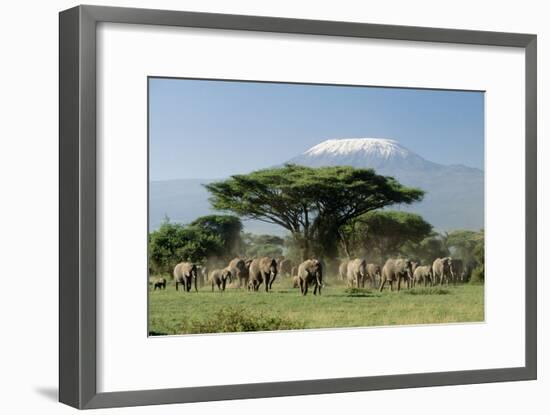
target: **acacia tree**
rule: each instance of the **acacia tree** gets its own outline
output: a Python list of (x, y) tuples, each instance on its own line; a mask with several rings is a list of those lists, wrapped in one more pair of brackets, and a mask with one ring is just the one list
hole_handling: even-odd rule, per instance
[(210, 202), (215, 209), (233, 212), (243, 217), (280, 225), (289, 231), (301, 248), (303, 260), (310, 257), (312, 243), (316, 237), (324, 236), (328, 233), (339, 239), (339, 230), (351, 220), (370, 211), (398, 203), (408, 204), (422, 199), (424, 192), (418, 189), (406, 187), (397, 182), (394, 178), (378, 175), (371, 169), (358, 169), (342, 166), (315, 168), (293, 165), (285, 165), (284, 167), (259, 170), (245, 175), (236, 175), (226, 180), (205, 185), (211, 195)]
[(239, 218), (231, 215), (206, 215), (198, 218), (191, 223), (190, 226), (199, 228), (210, 234), (219, 236), (222, 241), (224, 255), (233, 255), (238, 253), (242, 249), (241, 232), (243, 227)]
[(475, 262), (474, 251), (477, 245), (484, 240), (484, 234), (482, 230), (478, 232), (469, 230), (455, 230), (447, 234), (447, 243), (454, 255), (461, 258), (466, 264)]
[(450, 256), (450, 252), (446, 244), (446, 234), (442, 234), (432, 231), (429, 235), (419, 242), (415, 241), (407, 241), (400, 250), (405, 255), (419, 260), (424, 264), (430, 264), (436, 258), (441, 258)]
[(248, 257), (260, 257), (262, 256), (279, 257), (283, 255), (284, 238), (274, 235), (257, 235), (249, 233), (245, 233), (242, 237), (244, 250), (244, 255)]
[(476, 244), (473, 249), (473, 255), (476, 265), (473, 270), (472, 277), (472, 282), (484, 282), (485, 270), (485, 253), (484, 234), (484, 230), (480, 230), (478, 239)]
[(239, 244), (242, 225), (239, 218), (233, 216), (219, 215), (200, 217), (188, 225), (172, 223), (166, 218), (158, 229), (149, 233), (149, 264), (153, 273), (171, 273), (175, 264), (181, 261), (203, 262), (210, 257), (227, 257), (232, 252), (227, 249)]
[(374, 254), (380, 259), (389, 255), (398, 255), (406, 245), (416, 245), (432, 233), (432, 226), (419, 215), (407, 212), (382, 210), (369, 212), (357, 218), (351, 223), (344, 228), (344, 232), (348, 256), (350, 256), (352, 251), (356, 254)]

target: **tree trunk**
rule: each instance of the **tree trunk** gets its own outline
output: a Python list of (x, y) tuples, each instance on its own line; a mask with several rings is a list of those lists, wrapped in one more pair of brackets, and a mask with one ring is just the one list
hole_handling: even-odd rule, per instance
[(304, 240), (302, 254), (302, 260), (305, 261), (309, 259), (310, 255), (310, 246), (309, 235), (304, 235)]
[(295, 232), (292, 234), (296, 243), (297, 246), (299, 247), (302, 261), (309, 259), (310, 253), (310, 241), (308, 233), (304, 230), (303, 232)]
[(351, 259), (351, 253), (349, 247), (349, 242), (345, 237), (342, 231), (338, 231), (338, 234), (341, 244), (348, 259)]
[(303, 206), (304, 214), (304, 235), (302, 256), (302, 260), (304, 261), (309, 259), (310, 253), (310, 232), (309, 213), (306, 205)]

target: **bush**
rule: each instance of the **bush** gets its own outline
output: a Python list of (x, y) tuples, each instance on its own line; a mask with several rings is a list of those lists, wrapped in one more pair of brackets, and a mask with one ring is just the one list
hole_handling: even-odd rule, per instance
[(208, 333), (231, 332), (266, 331), (279, 330), (304, 329), (305, 325), (304, 323), (273, 315), (264, 314), (254, 315), (248, 309), (241, 307), (224, 307), (217, 311), (211, 318), (204, 320), (192, 320), (184, 331), (192, 333)]
[(210, 257), (222, 256), (231, 253), (231, 247), (238, 247), (240, 242), (240, 231), (242, 224), (238, 218), (226, 215), (211, 215), (199, 218), (190, 225), (172, 223), (166, 218), (159, 228), (149, 233), (149, 261), (150, 273), (163, 274), (171, 274), (174, 266), (181, 261), (203, 262)]
[(484, 267), (485, 266), (481, 265), (473, 269), (471, 277), (470, 282), (472, 284), (483, 284), (484, 282)]
[(402, 291), (406, 294), (411, 295), (445, 295), (450, 293), (449, 289), (445, 289), (437, 287), (428, 287), (424, 288), (414, 288), (410, 290), (408, 290)]
[(346, 292), (347, 297), (366, 297), (373, 296), (373, 294), (371, 290), (363, 288), (351, 287), (353, 288), (349, 288), (345, 289), (345, 294)]

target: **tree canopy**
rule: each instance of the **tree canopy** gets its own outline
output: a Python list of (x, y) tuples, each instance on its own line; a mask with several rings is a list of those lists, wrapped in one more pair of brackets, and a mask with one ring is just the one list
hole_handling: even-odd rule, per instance
[(479, 230), (479, 232), (468, 230), (456, 230), (446, 234), (447, 243), (453, 255), (462, 258), (465, 263), (471, 263), (476, 260), (473, 253), (478, 245), (484, 241), (484, 232)]
[(446, 244), (446, 238), (442, 235), (436, 232), (431, 232), (430, 234), (419, 242), (406, 242), (401, 249), (401, 252), (407, 256), (418, 260), (423, 264), (431, 264), (435, 258), (441, 258), (449, 256), (450, 252)]
[(451, 252), (452, 256), (462, 259), (466, 267), (472, 271), (472, 281), (479, 282), (484, 281), (484, 254), (485, 250), (484, 239), (485, 241), (484, 230), (477, 231), (465, 230), (456, 230), (446, 234), (446, 238), (447, 244)]
[(243, 226), (239, 218), (231, 215), (209, 215), (207, 216), (202, 216), (191, 222), (190, 227), (195, 227), (213, 235), (218, 235), (223, 243), (223, 251), (229, 255), (235, 254), (239, 252), (241, 248), (241, 233)]
[(210, 202), (215, 209), (232, 212), (243, 217), (276, 224), (290, 231), (293, 236), (301, 245), (303, 258), (309, 257), (311, 244), (315, 238), (319, 239), (340, 238), (339, 230), (351, 220), (368, 212), (390, 205), (402, 203), (408, 204), (422, 199), (424, 192), (420, 189), (405, 187), (393, 178), (379, 175), (371, 169), (359, 169), (342, 166), (315, 168), (293, 165), (285, 165), (284, 167), (259, 170), (245, 175), (236, 175), (226, 180), (204, 185), (211, 194)]
[(243, 239), (244, 253), (245, 257), (260, 257), (264, 256), (275, 257), (279, 257), (283, 255), (284, 239), (274, 235), (257, 235), (249, 233), (245, 233), (242, 238)]
[(202, 262), (211, 257), (224, 257), (231, 253), (234, 246), (240, 244), (240, 232), (242, 225), (239, 218), (233, 216), (217, 215), (212, 215), (199, 218), (189, 225), (175, 223), (165, 220), (158, 229), (149, 234), (149, 255), (150, 267), (154, 273), (170, 273), (177, 262), (183, 261)]
[(343, 229), (344, 239), (348, 244), (344, 247), (347, 252), (348, 256), (361, 254), (368, 255), (380, 258), (390, 255), (398, 255), (406, 244), (418, 244), (424, 239), (432, 233), (432, 226), (419, 215), (407, 212), (397, 211), (380, 210), (366, 213), (360, 216)]

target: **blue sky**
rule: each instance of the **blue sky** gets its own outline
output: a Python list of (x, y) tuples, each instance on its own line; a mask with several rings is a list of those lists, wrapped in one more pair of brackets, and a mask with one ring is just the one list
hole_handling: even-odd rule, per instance
[(408, 89), (220, 81), (149, 78), (150, 156), (150, 180), (194, 178), (221, 178), (279, 164), (301, 153), (316, 144), (329, 138), (364, 137), (391, 138), (428, 160), (443, 164), (459, 164), (484, 169), (484, 97), (482, 92), (443, 91)]

